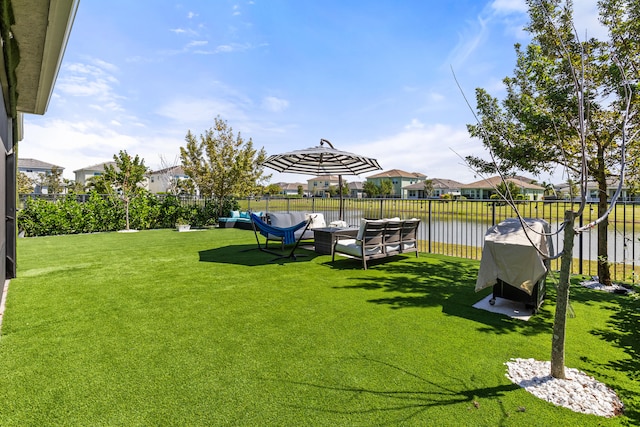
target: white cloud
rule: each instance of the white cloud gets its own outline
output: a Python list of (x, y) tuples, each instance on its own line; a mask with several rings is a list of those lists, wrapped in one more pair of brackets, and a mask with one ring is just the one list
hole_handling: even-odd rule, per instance
[(481, 44), (486, 40), (488, 31), (487, 20), (479, 16), (477, 20), (474, 22), (469, 23), (468, 27), (463, 34), (459, 34), (458, 43), (447, 58), (446, 65), (451, 65), (455, 68), (461, 67), (470, 55), (472, 55)]
[(183, 34), (187, 32), (185, 29), (179, 28), (175, 28), (177, 29), (170, 29), (168, 30), (177, 34)]
[(523, 0), (496, 0), (491, 4), (491, 8), (497, 13), (500, 14), (523, 13), (527, 14), (528, 8), (526, 2)]
[(198, 14), (190, 11), (190, 12), (187, 13), (187, 18), (189, 19), (193, 19), (193, 18), (198, 16)]
[(202, 130), (207, 129), (212, 126), (215, 117), (219, 115), (226, 120), (233, 122), (237, 120), (245, 120), (246, 116), (243, 106), (236, 101), (217, 99), (201, 99), (186, 98), (182, 99), (174, 99), (159, 107), (155, 113), (185, 125), (190, 128), (193, 126), (199, 132), (202, 126)]
[(287, 100), (271, 96), (263, 98), (262, 104), (262, 108), (268, 111), (273, 112), (281, 112), (287, 109), (289, 105), (289, 101)]
[(424, 128), (424, 124), (419, 121), (419, 120), (414, 118), (409, 125), (406, 125), (405, 128), (407, 130), (421, 129)]
[(187, 47), (202, 46), (207, 45), (208, 43), (208, 41), (204, 40), (193, 40), (187, 44)]
[[(470, 138), (465, 127), (454, 127), (440, 124), (430, 125), (424, 125), (414, 118), (411, 123), (404, 130), (396, 134), (385, 137), (371, 143), (349, 147), (344, 151), (349, 151), (377, 159), (383, 170), (398, 169), (410, 172), (418, 172), (423, 173), (432, 178), (445, 178), (454, 179), (461, 182), (473, 182), (473, 172), (467, 169), (461, 157), (469, 155), (482, 155), (483, 151), (481, 143)], [(454, 177), (452, 171), (457, 171)]]

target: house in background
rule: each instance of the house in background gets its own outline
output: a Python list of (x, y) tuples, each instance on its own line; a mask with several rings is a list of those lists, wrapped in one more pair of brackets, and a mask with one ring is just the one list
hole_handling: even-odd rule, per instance
[(336, 175), (328, 175), (324, 176), (317, 176), (308, 180), (307, 182), (308, 190), (309, 194), (314, 197), (325, 197), (326, 194), (329, 193), (329, 188), (332, 186), (338, 187), (339, 183), (339, 177)]
[[(461, 195), (469, 199), (490, 199), (493, 194), (497, 194), (495, 188), (502, 183), (502, 178), (499, 176), (495, 176), (461, 186)], [(544, 195), (545, 188), (536, 184), (532, 184), (533, 180), (526, 178), (520, 177), (518, 178), (506, 178), (506, 181), (512, 183), (518, 187), (525, 200), (542, 200)]]
[(288, 196), (294, 196), (299, 195), (299, 187), (302, 187), (302, 196), (308, 196), (308, 188), (307, 190), (308, 184), (306, 183), (301, 183), (299, 182), (293, 183), (280, 182), (275, 184), (281, 188), (281, 194)]
[(18, 158), (18, 172), (24, 173), (33, 183), (33, 193), (38, 194), (47, 194), (47, 188), (41, 186), (41, 174), (50, 175), (54, 168), (62, 172), (65, 168), (59, 166), (35, 159), (25, 158)]
[[(619, 200), (624, 201), (640, 201), (640, 194), (636, 193), (630, 185), (623, 185)], [(590, 180), (587, 183), (587, 193), (586, 202), (595, 202), (599, 201), (599, 191), (597, 182)], [(607, 178), (607, 199), (610, 201), (615, 194), (618, 188), (619, 179), (615, 178)], [(565, 183), (554, 186), (559, 196), (568, 199), (570, 196), (570, 189), (568, 183)], [(579, 200), (580, 197), (578, 184), (576, 184), (574, 200)]]
[(105, 170), (104, 171), (105, 165), (109, 165), (116, 166), (116, 163), (113, 161), (108, 161), (76, 170), (74, 172), (75, 178), (75, 182), (85, 186), (90, 178), (104, 174)]
[(178, 181), (190, 179), (185, 173), (181, 166), (173, 166), (156, 171), (148, 172), (146, 176), (148, 183), (148, 190), (152, 193), (169, 193)]
[(78, 6), (78, 0), (7, 1), (2, 1), (1, 16), (4, 32), (8, 36), (2, 39), (0, 61), (0, 84), (3, 102), (0, 102), (0, 138), (4, 151), (0, 165), (0, 187), (3, 193), (0, 199), (0, 276), (6, 280), (16, 276), (16, 247), (17, 231), (16, 216), (17, 168), (18, 164), (17, 145), (23, 138), (23, 114), (33, 114), (44, 115), (48, 107)]
[[(403, 198), (410, 199), (440, 198), (448, 193), (453, 198), (460, 196), (460, 189), (465, 184), (449, 179), (433, 178), (403, 187)], [(431, 181), (431, 191), (428, 191), (426, 184), (427, 181)]]
[(348, 190), (349, 188), (349, 193), (344, 196), (351, 198), (363, 198), (364, 196), (363, 183), (360, 181), (356, 181), (354, 182), (347, 182)]
[(392, 192), (390, 196), (399, 198), (403, 197), (403, 188), (407, 186), (412, 185), (425, 180), (427, 178), (425, 174), (414, 172), (407, 172), (396, 169), (382, 172), (366, 177), (366, 182), (372, 182), (379, 187), (383, 181), (388, 180), (392, 182)]

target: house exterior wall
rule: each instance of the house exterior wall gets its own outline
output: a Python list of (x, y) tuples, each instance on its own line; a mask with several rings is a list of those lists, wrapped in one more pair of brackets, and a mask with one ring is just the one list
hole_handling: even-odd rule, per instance
[(153, 173), (146, 176), (146, 181), (148, 185), (148, 189), (150, 192), (155, 194), (168, 192), (171, 188), (171, 182), (177, 182), (181, 180), (189, 179), (189, 177), (185, 175), (173, 175), (165, 173)]
[(338, 186), (338, 177), (333, 177), (325, 176), (323, 177), (316, 177), (308, 180), (308, 191), (311, 196), (324, 197), (325, 193), (329, 193), (329, 187), (334, 186)]
[(4, 197), (0, 198), (0, 260), (0, 278), (5, 279), (15, 277), (16, 269), (15, 261), (16, 257), (16, 175), (16, 166), (13, 136), (13, 120), (6, 111), (4, 102), (0, 102), (0, 138), (2, 141), (2, 148), (4, 152), (3, 161), (0, 161), (0, 188), (4, 189)]

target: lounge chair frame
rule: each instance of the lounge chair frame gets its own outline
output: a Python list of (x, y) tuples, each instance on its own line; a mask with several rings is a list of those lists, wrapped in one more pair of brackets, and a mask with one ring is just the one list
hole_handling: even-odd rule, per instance
[[(270, 261), (272, 262), (281, 259), (287, 258), (295, 260), (299, 257), (303, 257), (308, 255), (298, 254), (295, 253), (304, 234), (311, 223), (311, 218), (290, 227), (284, 228), (276, 227), (268, 224), (252, 213), (250, 216), (254, 233), (256, 238), (257, 245), (259, 250), (274, 255), (278, 256)], [(294, 244), (288, 254), (281, 253), (270, 250), (267, 246), (270, 234), (277, 236), (282, 238), (283, 249), (285, 244)], [(267, 239), (263, 246), (258, 235), (259, 233)], [(295, 237), (295, 232), (303, 228), (302, 232), (299, 237)]]

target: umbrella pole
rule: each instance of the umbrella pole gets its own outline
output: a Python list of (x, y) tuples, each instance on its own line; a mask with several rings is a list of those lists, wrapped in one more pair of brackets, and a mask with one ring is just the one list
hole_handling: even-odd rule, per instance
[(339, 220), (342, 221), (343, 217), (343, 200), (342, 187), (343, 189), (342, 180), (342, 175), (338, 175), (339, 193)]

